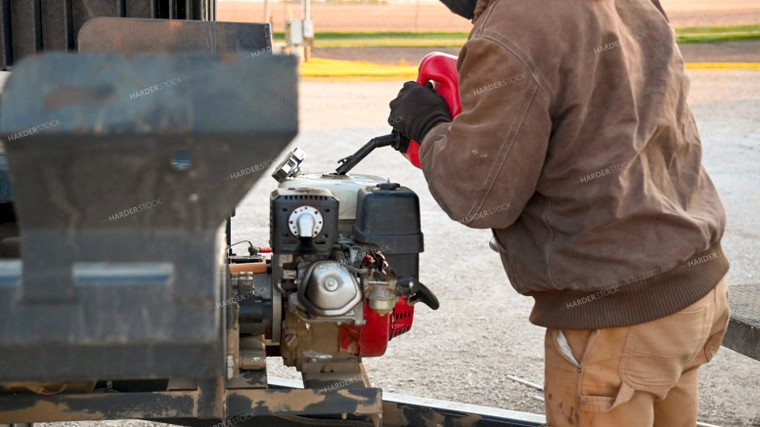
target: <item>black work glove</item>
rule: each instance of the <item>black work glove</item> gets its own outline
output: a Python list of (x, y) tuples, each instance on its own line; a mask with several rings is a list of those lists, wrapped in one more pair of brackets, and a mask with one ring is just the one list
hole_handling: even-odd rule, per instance
[(406, 153), (409, 147), (410, 143), (410, 139), (404, 136), (398, 131), (394, 129), (392, 133), (394, 140), (391, 146), (396, 150), (402, 153), (402, 154)]
[(426, 134), (437, 124), (451, 121), (451, 116), (446, 101), (434, 91), (432, 83), (422, 86), (413, 81), (409, 81), (404, 84), (397, 97), (389, 103), (391, 111), (388, 122), (400, 135), (420, 143)]
[(474, 17), (474, 13), (476, 6), (478, 0), (441, 0), (441, 2), (449, 8), (452, 12), (469, 20), (472, 20)]

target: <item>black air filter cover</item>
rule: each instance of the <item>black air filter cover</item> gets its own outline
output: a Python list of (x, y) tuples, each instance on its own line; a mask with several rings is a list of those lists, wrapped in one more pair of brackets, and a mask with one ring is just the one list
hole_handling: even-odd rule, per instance
[(382, 183), (375, 186), (371, 186), (360, 190), (358, 194), (356, 220), (354, 228), (354, 237), (357, 241), (379, 245), (386, 256), (393, 270), (401, 277), (413, 277), (416, 281), (418, 277), (418, 254), (423, 251), (423, 236), (420, 225), (419, 200), (417, 195), (412, 190), (394, 183)]

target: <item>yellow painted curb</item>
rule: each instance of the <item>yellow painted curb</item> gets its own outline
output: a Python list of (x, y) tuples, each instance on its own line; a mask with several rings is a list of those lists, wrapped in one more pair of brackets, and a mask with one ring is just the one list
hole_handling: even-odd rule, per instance
[(760, 70), (760, 63), (686, 63), (686, 69), (691, 70)]
[(300, 67), (300, 73), (301, 77), (309, 79), (371, 79), (369, 80), (411, 79), (416, 78), (418, 66), (392, 65), (385, 65), (359, 61), (353, 61), (313, 58), (306, 62), (302, 63)]
[[(415, 79), (417, 75), (417, 65), (386, 65), (367, 62), (317, 58), (313, 58), (306, 62), (302, 63), (300, 67), (300, 74), (302, 78), (309, 80), (335, 80), (339, 81), (346, 80), (406, 80)], [(689, 70), (760, 70), (760, 63), (687, 63), (685, 67)]]

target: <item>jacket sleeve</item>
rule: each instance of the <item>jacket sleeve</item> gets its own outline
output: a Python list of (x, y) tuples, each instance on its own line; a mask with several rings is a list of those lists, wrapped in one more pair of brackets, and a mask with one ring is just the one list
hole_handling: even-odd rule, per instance
[(424, 138), (420, 150), (421, 165), (432, 195), (445, 212), (453, 219), (473, 228), (507, 228), (518, 218), (526, 204), (534, 194), (547, 152), (552, 125), (550, 117), (548, 96), (523, 62), (497, 41), (486, 38), (476, 38), (467, 42), (459, 56), (461, 113), (450, 123), (436, 125)]

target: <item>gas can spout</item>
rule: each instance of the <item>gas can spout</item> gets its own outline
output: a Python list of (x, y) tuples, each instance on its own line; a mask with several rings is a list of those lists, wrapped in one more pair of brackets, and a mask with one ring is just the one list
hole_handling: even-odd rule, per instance
[[(457, 57), (452, 55), (438, 52), (434, 52), (425, 56), (420, 63), (417, 83), (423, 85), (432, 81), (435, 87), (435, 91), (445, 99), (449, 108), (452, 118), (458, 115), (461, 110), (458, 83)], [(354, 154), (339, 160), (340, 165), (336, 170), (336, 175), (345, 175), (376, 148), (391, 145), (404, 155), (414, 166), (421, 167), (419, 156), (420, 144), (416, 141), (412, 141), (395, 132), (372, 139)]]
[(397, 134), (389, 134), (381, 136), (372, 139), (368, 142), (352, 155), (339, 160), (340, 165), (336, 170), (336, 175), (345, 175), (376, 148), (393, 145), (397, 138)]

